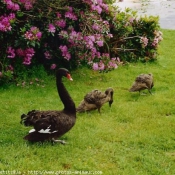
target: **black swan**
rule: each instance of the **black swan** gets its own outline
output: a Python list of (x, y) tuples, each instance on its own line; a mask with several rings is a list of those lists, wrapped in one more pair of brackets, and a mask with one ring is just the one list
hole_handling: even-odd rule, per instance
[(133, 84), (129, 91), (132, 92), (139, 91), (139, 93), (140, 95), (140, 91), (143, 90), (148, 89), (149, 93), (152, 94), (151, 91), (151, 90), (154, 85), (153, 79), (153, 75), (151, 74), (141, 74), (137, 76), (134, 83)]
[(112, 88), (108, 88), (105, 92), (102, 92), (98, 90), (94, 90), (88, 93), (84, 96), (84, 100), (82, 100), (80, 104), (78, 106), (76, 110), (78, 111), (76, 112), (83, 112), (90, 111), (98, 109), (99, 114), (100, 113), (100, 109), (104, 103), (109, 102), (109, 106), (111, 107), (111, 105), (113, 102), (113, 96), (114, 90)]
[(76, 109), (74, 101), (73, 101), (65, 87), (62, 81), (62, 76), (66, 77), (70, 80), (73, 80), (68, 70), (64, 68), (61, 68), (57, 70), (56, 75), (56, 83), (59, 96), (61, 100), (64, 105), (64, 109), (60, 111), (54, 110), (43, 111), (35, 110), (30, 111), (27, 115), (22, 113), (21, 118), (21, 124), (23, 124), (26, 126), (33, 126), (34, 128), (29, 131), (29, 134), (24, 137), (24, 139), (32, 142), (36, 142), (41, 141), (39, 142), (48, 141), (59, 142), (63, 144), (66, 142), (61, 140), (55, 140), (70, 130), (74, 125), (76, 121)]

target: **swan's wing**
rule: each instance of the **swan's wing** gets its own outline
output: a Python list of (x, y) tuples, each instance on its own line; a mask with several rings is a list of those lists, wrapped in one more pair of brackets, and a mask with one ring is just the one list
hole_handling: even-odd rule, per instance
[(83, 102), (82, 100), (76, 109), (77, 112), (82, 112), (89, 111), (97, 109), (97, 108), (96, 104), (91, 103), (93, 104), (86, 102), (84, 99)]
[(58, 128), (57, 125), (58, 121), (55, 119), (59, 119), (58, 118), (60, 114), (61, 113), (51, 112), (53, 113), (49, 113), (48, 112), (47, 117), (38, 119), (34, 125), (34, 131), (38, 132), (42, 134), (51, 134), (57, 132), (58, 132)]
[(40, 111), (36, 110), (31, 110), (33, 111), (29, 111), (27, 114), (23, 114), (21, 115), (21, 119), (20, 123), (25, 125), (26, 126), (33, 126), (33, 125), (37, 120), (41, 118), (41, 115)]
[(28, 134), (23, 138), (26, 140), (35, 142), (40, 141), (42, 141), (49, 140), (53, 138), (55, 134), (57, 135), (60, 130), (58, 130), (58, 125), (56, 120), (56, 116), (59, 116), (61, 112), (57, 113), (55, 111), (55, 115), (52, 110), (52, 112), (47, 111), (43, 111), (42, 110), (41, 115), (45, 115), (45, 118), (39, 118), (33, 125), (34, 128), (30, 130)]
[(136, 77), (135, 82), (141, 83), (145, 83), (150, 90), (154, 85), (153, 80), (153, 75), (151, 74), (140, 74), (140, 75)]
[(153, 75), (151, 74), (147, 74), (147, 76), (145, 82), (150, 90), (154, 85), (154, 81), (153, 83), (154, 79), (153, 81)]
[(141, 74), (137, 76), (135, 80), (135, 81), (140, 82), (153, 81), (153, 75), (151, 74)]
[(83, 100), (81, 101), (76, 110), (78, 112), (82, 112), (89, 111), (97, 109), (100, 104), (100, 101), (106, 97), (106, 94), (101, 92), (102, 91), (96, 90), (94, 90), (90, 92), (85, 95)]
[(92, 91), (85, 96), (84, 99), (87, 103), (94, 104), (98, 103), (100, 100), (106, 98), (106, 94), (105, 93), (98, 90), (94, 90)]
[(141, 74), (137, 76), (135, 80), (137, 82), (145, 82), (145, 81), (147, 77), (147, 75), (145, 74)]
[(40, 133), (53, 133), (57, 131), (59, 128), (59, 131), (64, 130), (62, 129), (66, 128), (72, 124), (74, 120), (74, 118), (70, 117), (69, 114), (64, 113), (66, 112), (53, 110), (51, 111), (40, 111), (40, 113), (41, 117), (33, 124), (34, 130)]
[(147, 87), (146, 83), (135, 82), (132, 86), (129, 91), (131, 92), (140, 91), (146, 89), (148, 89), (148, 85)]
[(75, 115), (74, 117), (70, 117), (70, 115), (63, 111), (40, 111), (41, 115), (45, 117), (43, 117), (39, 118), (33, 125), (33, 129), (31, 129), (27, 135), (23, 138), (29, 141), (35, 142), (40, 141), (51, 140), (51, 139), (56, 137), (57, 138), (69, 131), (74, 125), (75, 123)]
[(26, 114), (22, 114), (21, 117), (21, 121), (20, 123), (25, 125), (26, 126), (33, 126), (38, 120), (46, 118), (46, 119), (50, 117), (50, 116), (54, 116), (58, 115), (58, 111), (45, 111), (33, 110), (31, 111), (30, 111)]

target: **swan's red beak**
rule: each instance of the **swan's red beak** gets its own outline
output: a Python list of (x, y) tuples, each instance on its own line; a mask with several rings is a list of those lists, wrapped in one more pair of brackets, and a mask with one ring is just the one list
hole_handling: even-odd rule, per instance
[(67, 78), (72, 81), (73, 81), (73, 80), (70, 74), (67, 74)]

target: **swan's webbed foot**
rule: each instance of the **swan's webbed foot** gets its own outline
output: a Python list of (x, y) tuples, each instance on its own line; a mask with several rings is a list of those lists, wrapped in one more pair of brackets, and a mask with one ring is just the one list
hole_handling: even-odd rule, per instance
[(147, 95), (147, 93), (139, 91), (139, 95)]
[(68, 143), (63, 140), (57, 140), (53, 138), (52, 139), (52, 143), (58, 143), (58, 142), (62, 144), (65, 144)]

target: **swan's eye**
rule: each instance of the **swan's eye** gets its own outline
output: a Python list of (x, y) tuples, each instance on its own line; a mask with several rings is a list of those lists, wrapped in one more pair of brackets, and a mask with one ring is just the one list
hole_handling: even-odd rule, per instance
[(66, 76), (69, 80), (73, 81), (73, 80), (70, 74), (66, 74), (68, 75)]

